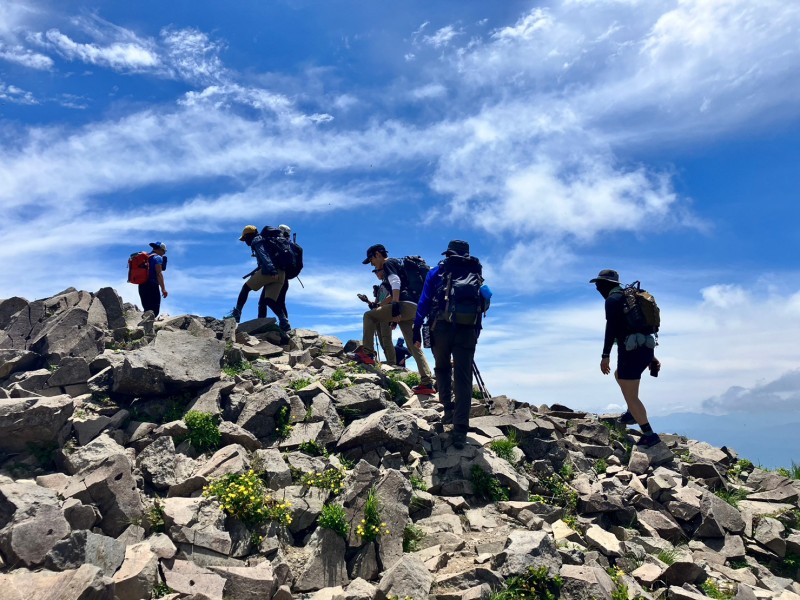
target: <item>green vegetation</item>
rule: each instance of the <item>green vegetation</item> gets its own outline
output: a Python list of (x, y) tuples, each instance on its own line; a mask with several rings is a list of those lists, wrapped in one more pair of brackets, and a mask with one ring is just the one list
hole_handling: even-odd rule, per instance
[(268, 494), (263, 482), (255, 472), (251, 470), (244, 474), (229, 474), (214, 480), (207, 486), (203, 488), (203, 496), (216, 498), (220, 504), (222, 510), (229, 515), (238, 519), (247, 526), (256, 526), (271, 521), (288, 526), (292, 521), (289, 501), (280, 501)]
[(484, 399), (484, 395), (480, 389), (480, 388), (476, 386), (472, 388), (471, 397), (474, 399), (476, 399), (480, 400)]
[(516, 430), (511, 429), (506, 438), (492, 441), (490, 444), (490, 448), (499, 457), (504, 459), (510, 463), (514, 464), (514, 449), (518, 447), (518, 440)]
[(417, 526), (412, 524), (405, 527), (403, 533), (403, 552), (415, 552), (419, 550), (419, 543), (425, 536), (423, 530)]
[(183, 419), (188, 429), (188, 438), (193, 447), (200, 452), (217, 449), (221, 441), (221, 434), (217, 422), (217, 417), (209, 413), (191, 410), (184, 415)]
[(347, 378), (346, 372), (341, 368), (337, 368), (329, 378), (323, 380), (324, 387), (330, 392), (347, 387), (345, 381)]
[(345, 474), (344, 470), (330, 468), (320, 472), (314, 472), (303, 474), (300, 480), (303, 485), (310, 487), (315, 487), (329, 491), (336, 495), (342, 491)]
[(364, 508), (364, 516), (357, 528), (357, 532), (363, 541), (368, 542), (374, 541), (381, 535), (389, 535), (390, 531), (386, 527), (386, 523), (381, 521), (381, 507), (374, 486), (368, 493)]
[(255, 365), (246, 360), (244, 360), (238, 363), (226, 364), (222, 369), (223, 373), (231, 377), (245, 373), (246, 371), (250, 371), (252, 375), (259, 379), (263, 383), (267, 382), (268, 377), (267, 373), (259, 369), (255, 368)]
[(709, 579), (700, 584), (700, 588), (707, 597), (717, 600), (730, 600), (735, 596), (735, 592), (731, 591), (722, 591), (713, 580)]
[(153, 533), (164, 533), (166, 528), (164, 516), (165, 516), (163, 505), (158, 499), (155, 499), (152, 506), (147, 513), (147, 520)]
[(566, 515), (575, 515), (577, 510), (578, 493), (568, 486), (558, 475), (554, 474), (540, 482), (550, 493), (551, 504), (553, 504), (564, 507)]
[(546, 503), (546, 499), (542, 496), (538, 494), (529, 494), (528, 499), (529, 502)]
[(570, 463), (564, 463), (559, 471), (560, 476), (566, 481), (570, 481), (574, 478), (575, 474), (574, 466)]
[(276, 432), (280, 440), (284, 440), (287, 439), (293, 430), (293, 426), (290, 422), (290, 410), (288, 406), (282, 406), (275, 418), (276, 426)]
[(717, 496), (735, 508), (738, 507), (739, 501), (746, 499), (748, 492), (743, 489), (737, 489), (729, 490), (722, 488), (714, 492)]
[(354, 461), (346, 458), (341, 454), (337, 456), (337, 457), (343, 469), (348, 470), (352, 470), (355, 465)]
[(44, 469), (51, 470), (55, 468), (55, 462), (59, 446), (57, 442), (50, 440), (52, 441), (34, 442), (28, 442), (27, 447), (32, 456), (35, 458), (39, 466)]
[(312, 379), (308, 378), (298, 378), (291, 381), (289, 385), (289, 388), (295, 391), (301, 390), (306, 387), (312, 383)]
[(412, 489), (422, 491), (427, 491), (428, 488), (423, 478), (413, 473), (410, 477), (410, 481)]
[(608, 466), (606, 461), (601, 458), (594, 463), (593, 469), (598, 475), (603, 474), (606, 472)]
[(321, 456), (328, 457), (329, 453), (325, 447), (314, 440), (308, 440), (301, 443), (298, 448), (301, 452), (310, 456)]
[(661, 551), (657, 554), (657, 558), (662, 562), (668, 566), (674, 564), (678, 555), (678, 551), (675, 547), (670, 549), (666, 549)]
[(153, 587), (151, 594), (151, 599), (156, 600), (175, 592), (164, 582), (160, 582)]
[(728, 478), (734, 480), (739, 479), (742, 473), (746, 471), (751, 471), (753, 468), (753, 463), (746, 459), (739, 459), (737, 463), (728, 470), (727, 474)]
[(473, 484), (475, 493), (478, 496), (491, 501), (505, 501), (509, 500), (510, 494), (509, 490), (501, 485), (497, 477), (490, 475), (478, 465), (473, 465), (471, 472), (471, 480)]
[(395, 398), (401, 395), (401, 388), (398, 382), (402, 382), (411, 388), (412, 388), (420, 384), (420, 378), (418, 372), (411, 372), (393, 371), (388, 374), (388, 389), (392, 397)]
[(319, 526), (325, 528), (330, 529), (345, 539), (347, 538), (348, 528), (346, 510), (339, 504), (332, 503), (324, 505), (318, 519)]
[(783, 467), (776, 469), (776, 473), (777, 473), (785, 477), (797, 480), (800, 480), (800, 464), (796, 463), (793, 460), (790, 468), (783, 468)]
[(550, 577), (547, 566), (538, 567), (530, 566), (525, 574), (509, 577), (506, 581), (503, 588), (495, 592), (490, 596), (490, 600), (555, 600), (559, 597), (563, 581), (561, 577), (557, 575)]

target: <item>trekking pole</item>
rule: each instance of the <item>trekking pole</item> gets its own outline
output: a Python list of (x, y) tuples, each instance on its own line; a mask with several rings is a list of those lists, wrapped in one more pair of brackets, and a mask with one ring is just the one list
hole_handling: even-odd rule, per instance
[(486, 386), (475, 361), (473, 359), (472, 365), (473, 373), (476, 379), (479, 389), (483, 395), (485, 400), (489, 400), (491, 397)]
[(380, 348), (381, 348), (378, 334), (376, 331), (375, 336), (375, 344), (376, 358), (379, 363), (381, 361), (380, 354)]

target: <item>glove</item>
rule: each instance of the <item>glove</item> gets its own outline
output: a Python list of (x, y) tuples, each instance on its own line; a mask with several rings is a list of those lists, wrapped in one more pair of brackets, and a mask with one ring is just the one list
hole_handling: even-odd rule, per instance
[(401, 313), (401, 307), (400, 302), (392, 302), (391, 307), (391, 311), (392, 317), (399, 317)]
[(412, 341), (415, 345), (417, 343), (421, 343), (422, 340), (421, 335), (421, 326), (414, 324), (413, 329)]

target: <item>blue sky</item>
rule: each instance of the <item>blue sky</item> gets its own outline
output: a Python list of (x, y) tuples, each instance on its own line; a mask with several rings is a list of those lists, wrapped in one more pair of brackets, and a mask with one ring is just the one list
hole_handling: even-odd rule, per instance
[[(587, 281), (601, 268), (617, 268), (625, 281), (640, 279), (662, 305), (661, 378), (643, 382), (642, 397), (653, 415), (691, 411), (758, 413), (795, 409), (800, 401), (797, 338), (800, 333), (800, 274), (796, 266), (800, 91), (800, 6), (776, 0), (576, 0), (481, 2), (274, 1), (270, 2), (58, 2), (5, 0), (0, 6), (0, 220), (0, 296), (44, 297), (70, 286), (91, 290), (111, 284), (132, 302), (137, 290), (125, 282), (126, 255), (158, 239), (169, 245), (165, 312), (222, 315), (230, 310), (252, 259), (237, 238), (243, 225), (288, 223), (306, 250), (305, 289), (293, 283), (288, 300), (292, 324), (346, 337), (359, 337), (362, 307), (354, 294), (370, 290), (374, 277), (360, 262), (368, 245), (382, 241), (393, 255), (420, 254), (433, 263), (452, 237), (469, 240), (496, 295), (476, 359), (491, 390), (538, 404), (558, 402), (595, 411), (612, 410), (622, 401), (612, 381), (598, 373), (603, 325), (602, 301)], [(245, 317), (255, 315), (255, 297), (245, 309)]]

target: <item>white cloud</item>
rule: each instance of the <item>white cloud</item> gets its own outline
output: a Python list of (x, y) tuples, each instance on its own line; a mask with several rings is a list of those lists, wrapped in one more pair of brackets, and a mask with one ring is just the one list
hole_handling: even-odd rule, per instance
[(0, 42), (0, 60), (5, 60), (19, 64), (26, 67), (41, 70), (49, 70), (54, 64), (51, 58), (45, 55), (30, 50), (21, 46), (7, 46)]
[(432, 83), (411, 90), (410, 94), (413, 99), (418, 100), (428, 100), (442, 97), (446, 95), (447, 91), (446, 87), (437, 83)]
[(12, 103), (33, 105), (38, 103), (34, 96), (29, 92), (12, 85), (6, 84), (0, 80), (0, 100), (4, 100)]
[(44, 34), (43, 39), (57, 50), (68, 60), (79, 60), (85, 63), (108, 67), (115, 69), (134, 71), (149, 70), (159, 66), (160, 62), (157, 54), (151, 44), (141, 40), (130, 42), (116, 42), (104, 47), (91, 43), (82, 43), (76, 42), (56, 29), (51, 29)]
[(732, 412), (751, 412), (762, 413), (766, 411), (796, 411), (800, 401), (800, 369), (794, 369), (783, 374), (771, 381), (760, 381), (751, 387), (733, 386), (720, 394), (704, 401), (702, 405), (702, 409), (709, 412), (726, 414)]
[(190, 80), (211, 81), (223, 79), (225, 71), (219, 55), (223, 48), (221, 43), (210, 39), (205, 33), (193, 28), (181, 29), (166, 28), (161, 33), (162, 39), (165, 46), (165, 61), (178, 78)]
[(452, 25), (448, 25), (439, 29), (432, 36), (424, 36), (422, 39), (423, 42), (436, 48), (438, 48), (449, 45), (452, 40), (462, 33), (455, 29)]

